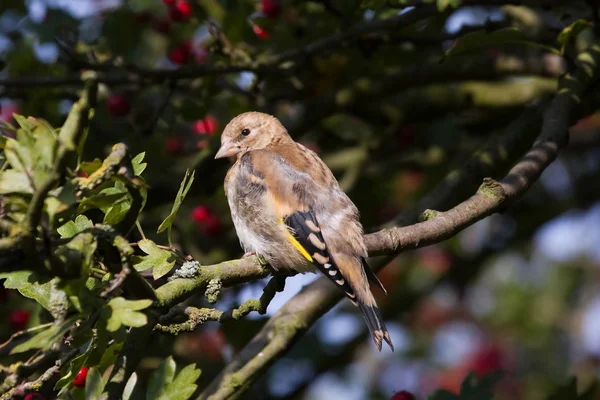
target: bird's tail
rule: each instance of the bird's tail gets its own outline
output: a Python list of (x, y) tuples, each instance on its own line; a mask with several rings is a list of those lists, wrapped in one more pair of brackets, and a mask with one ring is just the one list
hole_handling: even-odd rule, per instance
[(359, 302), (359, 307), (363, 314), (372, 337), (379, 351), (382, 349), (382, 342), (384, 339), (392, 351), (394, 351), (394, 347), (386, 327), (379, 309), (376, 304), (370, 305), (366, 304), (363, 302)]

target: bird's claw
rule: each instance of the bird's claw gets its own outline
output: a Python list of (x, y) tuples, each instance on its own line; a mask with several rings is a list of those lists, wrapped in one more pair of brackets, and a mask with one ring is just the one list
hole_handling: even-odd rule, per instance
[(251, 256), (256, 255), (256, 252), (246, 252), (241, 258), (243, 259)]

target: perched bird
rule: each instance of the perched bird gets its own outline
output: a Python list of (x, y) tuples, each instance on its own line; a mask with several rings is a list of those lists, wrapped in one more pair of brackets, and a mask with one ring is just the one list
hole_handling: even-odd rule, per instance
[(221, 139), (221, 146), (215, 158), (236, 157), (236, 162), (229, 170), (225, 179), (225, 190), (237, 234), (245, 253), (261, 255), (275, 270), (290, 269), (302, 273), (313, 272), (317, 269), (335, 283), (362, 312), (375, 343), (380, 351), (384, 339), (393, 351), (393, 345), (369, 286), (371, 280), (385, 291), (382, 285), (365, 261), (367, 254), (357, 208), (342, 190), (332, 173), (318, 155), (292, 139), (285, 128), (275, 117), (257, 112), (248, 112), (235, 117), (224, 129)]

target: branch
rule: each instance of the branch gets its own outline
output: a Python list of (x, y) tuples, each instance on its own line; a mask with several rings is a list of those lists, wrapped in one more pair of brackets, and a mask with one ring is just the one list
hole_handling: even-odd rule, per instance
[(538, 57), (525, 57), (501, 55), (497, 57), (481, 56), (476, 56), (468, 60), (460, 59), (449, 59), (442, 63), (433, 63), (427, 64), (417, 63), (403, 67), (400, 72), (374, 79), (367, 77), (356, 80), (354, 84), (345, 88), (333, 90), (303, 105), (303, 109), (299, 116), (286, 125), (290, 133), (294, 135), (309, 129), (322, 119), (336, 113), (354, 109), (399, 93), (411, 88), (439, 83), (446, 84), (453, 82), (488, 80), (497, 80), (516, 75), (536, 75), (556, 78), (563, 72), (561, 68), (556, 68), (558, 56)]
[[(560, 79), (559, 91), (545, 113), (541, 132), (533, 146), (500, 182), (487, 178), (476, 194), (457, 206), (445, 212), (426, 212), (427, 220), (409, 227), (394, 228), (366, 236), (367, 246), (371, 252), (374, 247), (396, 252), (409, 246), (419, 247), (443, 240), (487, 216), (504, 209), (524, 195), (545, 169), (556, 157), (559, 150), (568, 142), (568, 128), (577, 116), (576, 111), (585, 92), (597, 77), (600, 60), (600, 45), (595, 44), (577, 58), (577, 71)], [(326, 278), (322, 277), (305, 288), (281, 308), (240, 352), (201, 395), (204, 400), (209, 397), (213, 400), (239, 398), (264, 371), (290, 348), (315, 321), (341, 299), (342, 294), (332, 288)]]

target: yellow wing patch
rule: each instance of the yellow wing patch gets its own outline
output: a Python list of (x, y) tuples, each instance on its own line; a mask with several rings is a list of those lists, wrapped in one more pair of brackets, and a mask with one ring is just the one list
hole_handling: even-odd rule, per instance
[[(311, 256), (308, 252), (286, 228), (286, 232), (288, 241), (301, 253), (303, 257), (307, 259), (309, 262), (313, 262), (313, 258)], [(278, 218), (278, 222), (283, 224), (283, 220), (282, 218)]]

